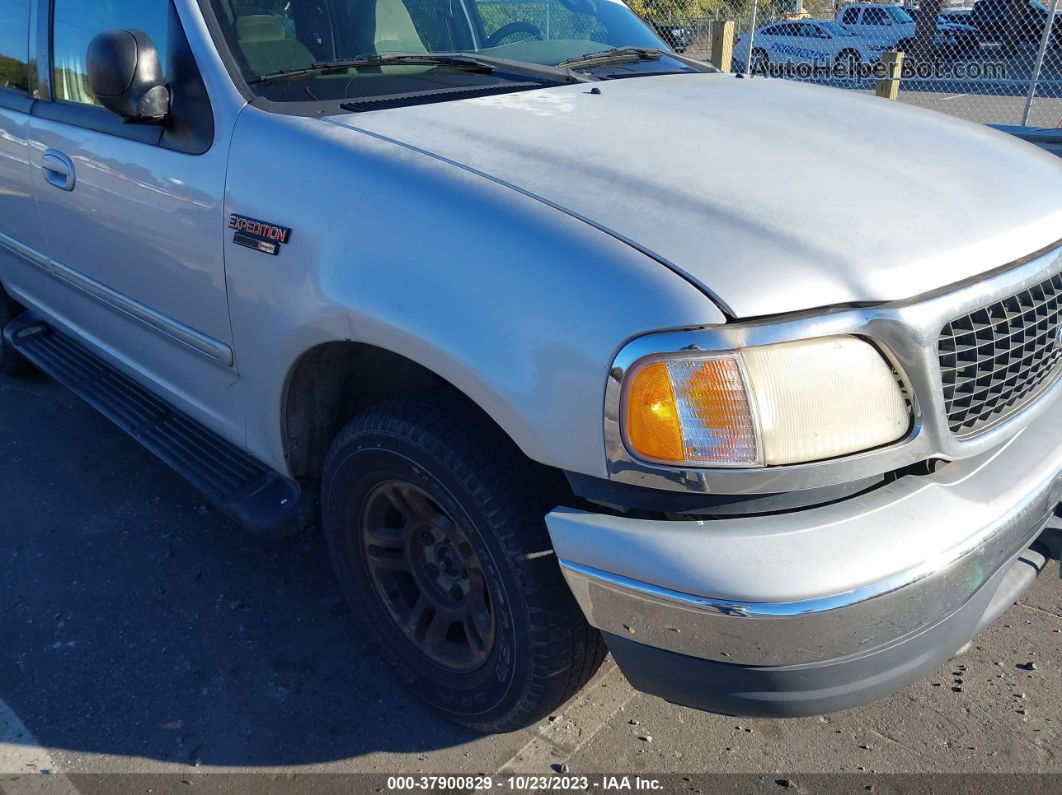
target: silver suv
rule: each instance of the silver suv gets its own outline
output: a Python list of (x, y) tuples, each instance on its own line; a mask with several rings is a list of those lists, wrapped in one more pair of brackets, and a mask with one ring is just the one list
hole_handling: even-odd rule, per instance
[(1062, 163), (1042, 151), (987, 128), (844, 91), (729, 75), (670, 51), (623, 3), (608, 0), (2, 0), (0, 10), (0, 259), (4, 372), (28, 360), (77, 392), (253, 531), (284, 534), (321, 518), (339, 581), (358, 619), (405, 684), (448, 716), (484, 731), (514, 730), (554, 710), (590, 678), (608, 649), (634, 686), (676, 702), (725, 713), (798, 715), (844, 708), (888, 693), (942, 664), (1023, 592), (1045, 561), (1037, 540), (1062, 495)]

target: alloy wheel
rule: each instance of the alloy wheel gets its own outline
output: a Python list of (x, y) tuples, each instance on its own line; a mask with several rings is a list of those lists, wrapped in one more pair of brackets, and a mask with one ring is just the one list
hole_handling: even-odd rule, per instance
[(483, 666), (493, 650), (495, 623), (489, 591), (479, 557), (460, 528), (423, 489), (406, 481), (390, 480), (378, 484), (366, 497), (361, 518), (361, 541), (372, 586), (393, 621), (411, 643), (432, 662), (453, 672), (466, 673)]

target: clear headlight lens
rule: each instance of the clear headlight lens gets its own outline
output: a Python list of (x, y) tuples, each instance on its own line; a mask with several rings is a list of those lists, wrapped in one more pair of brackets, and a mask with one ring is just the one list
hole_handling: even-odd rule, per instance
[(792, 464), (834, 457), (886, 444), (904, 436), (910, 427), (910, 411), (892, 370), (876, 348), (855, 337), (837, 336), (723, 352), (652, 356), (637, 362), (625, 378), (622, 417), (625, 440), (634, 455), (654, 462), (699, 466), (755, 466)]

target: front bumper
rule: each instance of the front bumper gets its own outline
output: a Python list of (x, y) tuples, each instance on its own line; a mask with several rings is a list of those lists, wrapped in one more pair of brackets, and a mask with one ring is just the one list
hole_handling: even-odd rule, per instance
[(732, 714), (801, 715), (850, 707), (889, 693), (938, 666), (1019, 596), (1038, 569), (1035, 554), (1022, 556), (1042, 530), (1062, 497), (1062, 412), (1056, 402), (1031, 425), (997, 449), (944, 467), (933, 475), (905, 477), (869, 493), (826, 506), (793, 513), (709, 521), (655, 521), (558, 509), (546, 517), (557, 554), (571, 587), (590, 623), (602, 630), (619, 665), (636, 686), (676, 702)]

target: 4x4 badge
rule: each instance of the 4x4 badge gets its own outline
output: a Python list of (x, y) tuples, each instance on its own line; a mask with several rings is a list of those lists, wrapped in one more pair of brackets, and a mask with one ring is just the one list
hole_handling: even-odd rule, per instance
[(228, 226), (235, 231), (233, 242), (266, 254), (275, 255), (279, 253), (281, 245), (290, 242), (291, 229), (235, 214), (229, 214)]

